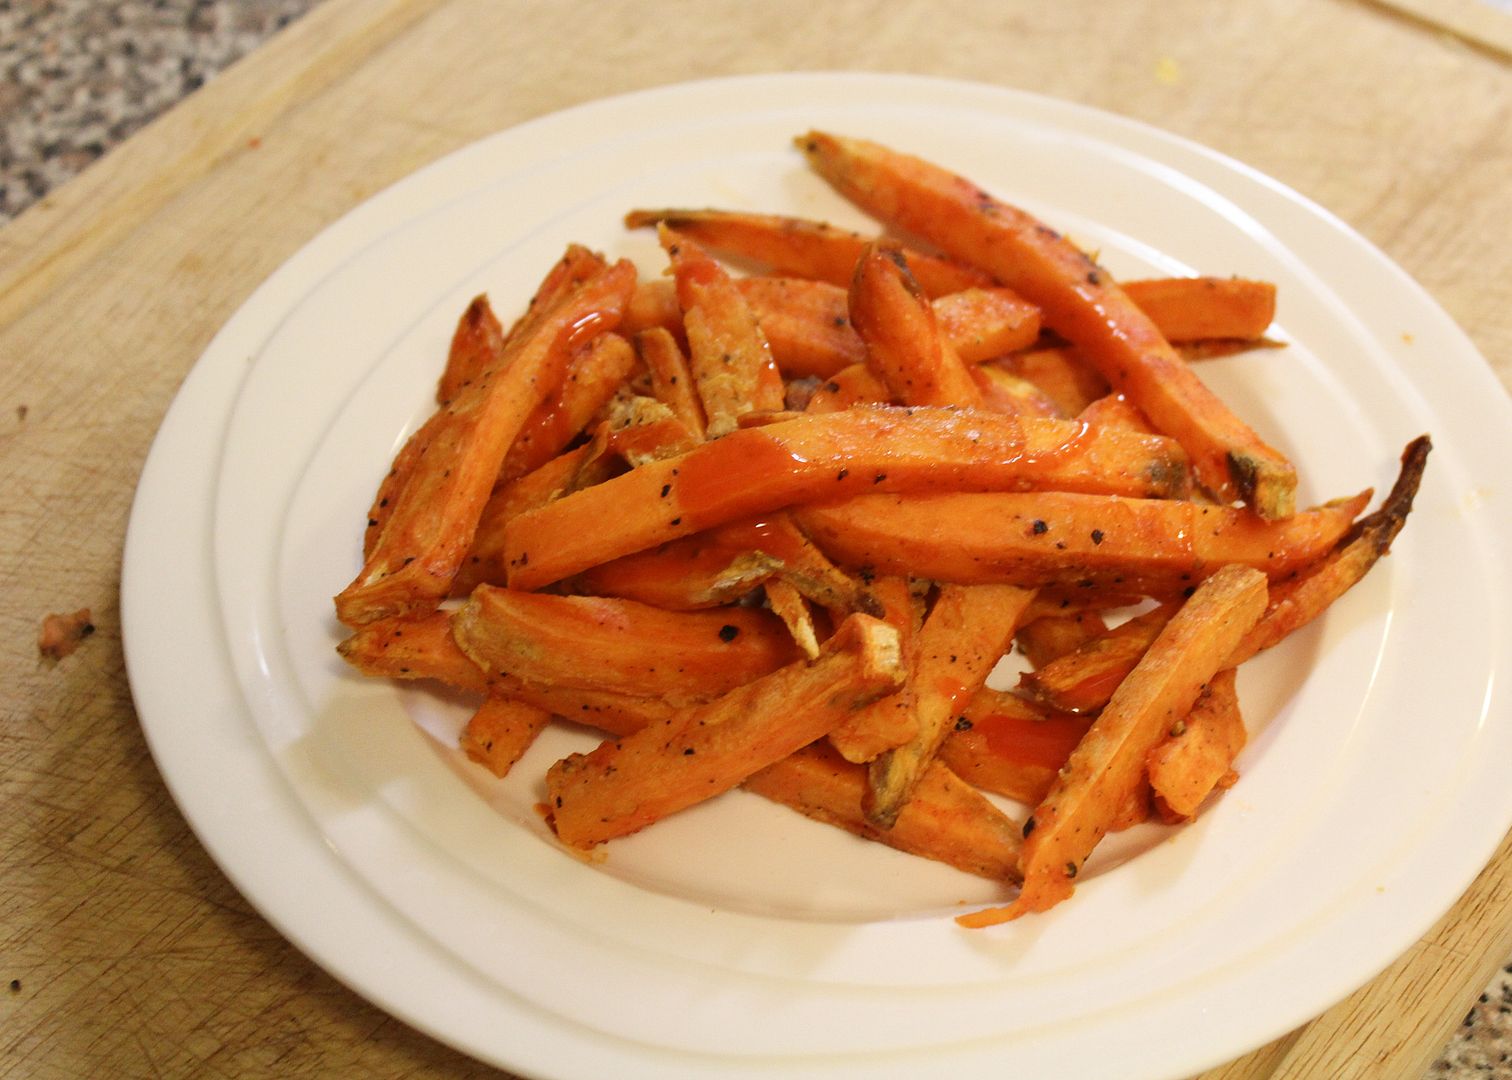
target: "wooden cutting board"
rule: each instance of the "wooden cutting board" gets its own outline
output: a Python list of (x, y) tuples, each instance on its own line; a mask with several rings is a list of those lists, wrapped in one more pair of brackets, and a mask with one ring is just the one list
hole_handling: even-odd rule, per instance
[[(120, 546), (137, 472), (175, 389), (215, 331), (267, 274), (358, 201), (442, 154), (490, 132), (583, 100), (677, 80), (754, 71), (847, 68), (931, 73), (1021, 87), (1137, 117), (1218, 148), (1301, 190), (1360, 229), (1439, 296), (1512, 388), (1512, 244), (1506, 243), (1512, 175), (1512, 79), (1503, 60), (1374, 6), (1285, 0), (1216, 11), (1204, 0), (1148, 5), (884, 2), (492, 2), (488, 0), (331, 0), (0, 233), (0, 486), (8, 495), (0, 529), (5, 628), (0, 674), (10, 691), (0, 738), (0, 965), (0, 1073), (31, 1076), (345, 1073), (383, 1077), (491, 1074), (381, 1014), (319, 972), (249, 909), (196, 844), (151, 764), (132, 712), (121, 656), (116, 595)], [(1505, 846), (1454, 910), (1376, 981), (1313, 1022), (1209, 1078), (1419, 1077), (1512, 946), (1512, 854)], [(98, 631), (77, 655), (55, 664), (38, 661), (33, 638), (41, 613), (91, 605)]]

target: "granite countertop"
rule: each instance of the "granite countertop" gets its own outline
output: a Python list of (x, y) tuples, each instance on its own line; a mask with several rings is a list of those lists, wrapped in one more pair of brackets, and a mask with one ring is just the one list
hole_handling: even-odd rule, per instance
[[(0, 223), (10, 220), (279, 30), (314, 6), (314, 0), (0, 0)], [(1465, 1019), (1461, 1030), (1426, 1075), (1437, 1080), (1512, 1075), (1512, 967), (1510, 963), (1490, 984)]]

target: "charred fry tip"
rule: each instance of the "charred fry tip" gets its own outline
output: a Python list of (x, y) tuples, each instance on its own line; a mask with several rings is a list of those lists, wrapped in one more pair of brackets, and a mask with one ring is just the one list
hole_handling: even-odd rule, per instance
[(1375, 512), (1359, 519), (1339, 543), (1341, 547), (1369, 535), (1379, 557), (1388, 554), (1392, 543), (1401, 530), (1412, 509), (1432, 446), (1430, 435), (1423, 434), (1410, 441), (1402, 452), (1399, 474), (1380, 506)]

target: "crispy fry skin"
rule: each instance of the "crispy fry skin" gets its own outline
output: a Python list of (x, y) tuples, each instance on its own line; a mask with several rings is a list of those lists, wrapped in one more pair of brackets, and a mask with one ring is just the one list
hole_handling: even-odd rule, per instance
[(1178, 721), (1148, 754), (1147, 770), (1153, 794), (1162, 819), (1172, 822), (1195, 816), (1201, 804), (1216, 787), (1229, 786), (1233, 762), (1246, 743), (1247, 736), (1238, 701), (1234, 668), (1227, 668), (1215, 674), (1184, 720)]
[(438, 383), (436, 396), (438, 404), (445, 405), (486, 370), (498, 363), (503, 353), (505, 337), (502, 325), (493, 311), (487, 296), (481, 294), (472, 300), (459, 321), (452, 338), (446, 367)]
[(1399, 476), (1378, 511), (1359, 520), (1333, 553), (1320, 565), (1295, 579), (1273, 586), (1267, 612), (1229, 660), (1235, 666), (1262, 650), (1271, 647), (1292, 632), (1311, 621), (1364, 576), (1374, 563), (1387, 553), (1410, 513), (1432, 445), (1427, 435), (1414, 439), (1403, 451)]
[(1092, 723), (1090, 719), (1045, 709), (1011, 694), (985, 688), (976, 694), (939, 750), (939, 760), (955, 774), (979, 788), (1033, 806), (1046, 796), (1056, 775)]
[(697, 395), (695, 382), (687, 359), (671, 332), (659, 327), (652, 327), (636, 335), (635, 348), (650, 377), (653, 395), (667, 407), (698, 442), (706, 437), (704, 414)]
[(479, 586), (453, 617), (453, 634), (460, 648), (485, 671), (512, 674), (530, 682), (611, 691), (628, 695), (661, 696), (678, 703), (709, 699), (791, 662), (797, 654), (789, 633), (771, 613), (754, 608), (691, 612), (670, 612), (624, 600), (525, 593), (484, 585)]
[(1224, 564), (1235, 562), (1260, 569), (1276, 579), (1294, 572), (1325, 556), (1368, 502), (1369, 492), (1270, 523), (1242, 510), (1176, 500), (1144, 499), (1048, 492), (868, 496), (841, 503), (796, 507), (792, 512), (798, 525), (839, 565), (886, 574), (911, 573), (942, 582), (1044, 585), (1171, 597), (1182, 592)]
[(895, 244), (868, 245), (857, 264), (849, 295), (850, 318), (866, 347), (866, 363), (885, 384), (895, 400), (912, 405), (980, 407), (981, 395), (965, 364), (939, 330), (934, 311), (909, 269), (901, 247)]
[(938, 761), (930, 764), (891, 828), (880, 830), (868, 822), (860, 809), (866, 780), (865, 767), (847, 761), (822, 740), (802, 749), (745, 779), (744, 788), (790, 807), (811, 818), (916, 855), (940, 861), (964, 871), (995, 880), (1018, 881), (1017, 858), (1021, 843), (1019, 826)]
[(1015, 634), (1015, 646), (1034, 668), (1040, 668), (1071, 652), (1086, 642), (1107, 632), (1107, 625), (1099, 611), (1077, 611), (1062, 614), (1036, 616)]
[(962, 710), (982, 687), (993, 667), (1009, 647), (1014, 632), (1033, 597), (1033, 591), (1010, 586), (945, 586), (941, 590), (916, 639), (908, 674), (916, 730), (910, 741), (881, 754), (869, 763), (867, 796), (862, 804), (868, 821), (881, 828), (891, 827)]
[[(907, 683), (895, 693), (888, 695), (853, 713), (829, 734), (828, 741), (845, 760), (854, 763), (869, 762), (883, 752), (908, 742), (918, 730), (911, 686)], [(911, 668), (919, 629), (922, 621), (922, 600), (916, 600), (907, 580), (900, 576), (880, 578), (872, 583), (871, 593), (881, 609), (879, 616), (898, 631), (903, 662)]]
[(505, 529), (510, 585), (519, 589), (538, 588), (614, 558), (730, 521), (801, 503), (846, 498), (864, 491), (947, 490), (1020, 490), (1041, 487), (1165, 496), (1181, 494), (1186, 481), (1183, 456), (1171, 440), (1110, 429), (1098, 433), (1073, 422), (946, 409), (874, 407), (820, 415), (808, 414), (779, 423), (739, 431), (674, 458), (653, 463), (515, 517)]
[(996, 363), (980, 363), (970, 367), (970, 374), (977, 387), (984, 407), (990, 410), (1013, 414), (1062, 418), (1066, 416), (1053, 399), (1034, 383), (1009, 371), (1004, 365)]
[(863, 362), (844, 368), (818, 387), (808, 401), (804, 411), (810, 414), (825, 414), (839, 412), (860, 405), (889, 404), (890, 392), (884, 383)]
[(407, 680), (434, 679), (454, 688), (482, 693), (490, 690), (491, 680), (456, 644), (451, 634), (451, 614), (439, 611), (416, 617), (392, 617), (374, 621), (356, 630), (336, 646), (338, 653), (362, 674)]
[(469, 758), (485, 766), (496, 776), (502, 778), (507, 774), (551, 719), (550, 711), (501, 694), (489, 694), (471, 717), (460, 736), (459, 746)]
[(658, 233), (672, 265), (690, 351), (690, 364), (705, 415), (707, 437), (716, 439), (736, 429), (740, 413), (782, 408), (783, 384), (761, 330), (735, 283), (723, 269), (690, 240), (661, 225)]
[(1117, 388), (1128, 394), (1163, 432), (1179, 439), (1204, 485), (1225, 501), (1242, 499), (1266, 519), (1282, 519), (1294, 511), (1295, 470), (1279, 452), (1266, 444), (1196, 377), (1155, 326), (1101, 267), (1059, 234), (1022, 211), (996, 199), (969, 181), (931, 164), (866, 141), (813, 132), (795, 139), (816, 171), (846, 197), (891, 227), (923, 237), (943, 250), (985, 270), (1041, 308), (1046, 324), (1068, 339)]
[[(634, 210), (626, 215), (625, 225), (632, 228), (663, 224), (709, 249), (763, 264), (774, 274), (817, 280), (840, 286), (847, 286), (861, 251), (871, 238), (824, 223), (784, 216), (731, 211), (666, 209), (662, 210)], [(990, 274), (950, 259), (913, 251), (908, 255), (927, 294), (933, 298), (966, 288), (993, 285)]]
[(1183, 718), (1245, 632), (1262, 614), (1266, 600), (1266, 578), (1257, 571), (1230, 565), (1204, 582), (1160, 635), (1086, 733), (1027, 823), (1020, 863), (1024, 881), (1019, 897), (1008, 907), (982, 910), (957, 919), (963, 926), (981, 927), (1051, 907), (1072, 895), (1074, 878), (1091, 852), (1141, 790), (1147, 756), (1176, 720)]
[(721, 793), (826, 734), (852, 710), (897, 687), (903, 675), (895, 630), (877, 620), (856, 614), (827, 641), (817, 661), (799, 661), (736, 688), (717, 700), (679, 712), (665, 723), (652, 725), (624, 738), (608, 740), (588, 755), (575, 754), (555, 764), (546, 775), (551, 825), (565, 845), (585, 848), (635, 831), (656, 820)]
[(1180, 607), (1179, 602), (1170, 601), (1125, 622), (1038, 670), (1020, 675), (1019, 691), (1050, 708), (1073, 713), (1092, 713), (1103, 707), (1126, 676)]
[(1169, 342), (1190, 342), (1211, 339), (1260, 339), (1274, 319), (1276, 290), (1273, 283), (1237, 278), (1193, 277), (1137, 280), (1122, 283), (1123, 292), (1150, 318)]
[(470, 548), (478, 521), (508, 449), (528, 414), (556, 385), (573, 346), (593, 335), (613, 328), (635, 282), (634, 265), (623, 261), (591, 278), (542, 312), (506, 349), (501, 361), (440, 410), (412, 436), (411, 443), (419, 447), (387, 521), (356, 579), (335, 599), (338, 618), (353, 627), (385, 616), (430, 611), (450, 592), (458, 567)]
[(532, 411), (509, 450), (499, 476), (499, 483), (506, 483), (538, 468), (561, 453), (590, 423), (635, 369), (637, 357), (629, 342), (618, 334), (606, 333), (594, 338), (574, 352), (560, 388)]

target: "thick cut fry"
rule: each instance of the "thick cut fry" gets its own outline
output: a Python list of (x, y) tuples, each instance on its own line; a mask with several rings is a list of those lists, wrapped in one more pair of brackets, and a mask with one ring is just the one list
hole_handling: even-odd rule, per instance
[(509, 450), (499, 476), (499, 483), (508, 482), (536, 469), (555, 457), (588, 426), (596, 414), (608, 403), (635, 368), (637, 357), (629, 342), (618, 334), (606, 333), (594, 338), (574, 352), (560, 389), (531, 412)]
[(1161, 741), (1148, 754), (1147, 775), (1162, 818), (1170, 822), (1194, 817), (1203, 801), (1217, 787), (1229, 785), (1233, 762), (1244, 746), (1247, 738), (1236, 691), (1235, 669), (1229, 667), (1217, 673), (1184, 719), (1178, 719)]
[(955, 774), (977, 787), (1032, 806), (1046, 796), (1057, 774), (1091, 724), (1091, 719), (1045, 709), (1010, 694), (984, 688), (972, 699), (939, 751), (939, 760)]
[(849, 296), (850, 320), (866, 347), (866, 363), (888, 387), (893, 399), (911, 405), (978, 407), (982, 397), (965, 364), (940, 332), (933, 309), (915, 280), (900, 246), (889, 244), (867, 246), (857, 264)]
[(665, 723), (653, 725), (625, 738), (607, 741), (587, 755), (573, 754), (547, 771), (549, 819), (560, 841), (582, 849), (635, 831), (663, 817), (721, 793), (826, 734), (851, 711), (895, 688), (903, 677), (896, 632), (886, 624), (861, 614), (846, 620), (814, 662), (800, 661), (740, 686), (712, 702), (685, 710)]
[(1154, 428), (1140, 410), (1124, 394), (1111, 393), (1091, 403), (1080, 413), (1078, 418), (1090, 424), (1118, 426), (1144, 432), (1153, 432)]
[(864, 362), (843, 369), (819, 386), (811, 396), (804, 411), (811, 414), (827, 414), (842, 411), (860, 405), (888, 404), (890, 400), (890, 390)]
[(1019, 690), (1044, 705), (1064, 712), (1089, 713), (1101, 709), (1179, 608), (1179, 602), (1171, 601), (1132, 618), (1043, 667), (1020, 676)]
[(772, 613), (751, 608), (677, 613), (621, 600), (525, 593), (483, 585), (458, 609), (453, 619), (453, 634), (460, 648), (486, 671), (511, 674), (531, 682), (668, 698), (676, 703), (707, 700), (793, 661), (797, 652), (786, 629)]
[(1021, 843), (1019, 827), (973, 788), (937, 761), (929, 766), (891, 828), (880, 830), (867, 821), (861, 809), (866, 773), (864, 766), (850, 763), (824, 742), (817, 742), (746, 778), (743, 787), (790, 807), (811, 818), (916, 855), (942, 862), (969, 873), (1001, 881), (1018, 881), (1017, 857)]
[(1186, 716), (1205, 685), (1264, 610), (1267, 591), (1266, 577), (1255, 570), (1233, 566), (1223, 568), (1203, 583), (1164, 630), (1089, 729), (1024, 827), (1025, 839), (1020, 862), (1024, 882), (1019, 897), (1007, 907), (979, 911), (957, 919), (963, 926), (980, 927), (1049, 908), (1072, 895), (1074, 879), (1092, 850), (1141, 791), (1147, 755), (1177, 720)]
[(527, 510), (544, 505), (574, 490), (601, 482), (610, 475), (609, 436), (607, 425), (601, 425), (591, 440), (554, 458), (535, 470), (497, 489), (485, 504), (468, 553), (458, 570), (453, 587), (453, 596), (466, 596), (479, 583), (503, 584), (507, 576), (504, 564), (504, 528), (513, 517)]
[[(846, 287), (863, 248), (872, 238), (824, 223), (784, 216), (717, 210), (635, 210), (626, 215), (625, 224), (631, 228), (662, 224), (714, 251), (762, 264), (773, 274), (812, 279)], [(932, 298), (967, 288), (994, 284), (989, 274), (945, 257), (910, 251), (908, 256), (923, 287)]]
[(1266, 614), (1236, 650), (1228, 662), (1234, 666), (1277, 643), (1292, 632), (1311, 621), (1362, 578), (1379, 559), (1389, 553), (1390, 547), (1410, 514), (1432, 444), (1427, 435), (1415, 439), (1403, 450), (1399, 475), (1378, 511), (1359, 520), (1331, 556), (1305, 575), (1273, 586)]
[(738, 416), (744, 412), (781, 409), (783, 402), (783, 384), (760, 328), (735, 283), (724, 270), (692, 242), (663, 226), (658, 232), (671, 263), (690, 351), (690, 364), (705, 415), (707, 438), (719, 438), (736, 429)]
[(1024, 379), (1036, 387), (1055, 404), (1062, 416), (1077, 416), (1093, 402), (1108, 395), (1110, 391), (1109, 383), (1069, 346), (1051, 346), (1014, 353), (983, 365), (989, 375), (996, 368)]
[(445, 405), (486, 370), (496, 365), (503, 353), (505, 337), (502, 325), (493, 311), (487, 296), (481, 294), (472, 300), (459, 321), (452, 338), (446, 366), (438, 383), (436, 396), (438, 404)]
[(697, 395), (695, 382), (686, 357), (672, 334), (665, 329), (654, 327), (635, 335), (636, 350), (650, 377), (653, 395), (667, 407), (698, 442), (705, 439), (705, 419)]
[(1153, 324), (1103, 269), (1058, 233), (1022, 211), (996, 199), (968, 180), (921, 160), (866, 141), (812, 132), (795, 140), (818, 173), (845, 196), (889, 226), (922, 237), (948, 253), (980, 267), (1040, 307), (1046, 324), (1069, 340), (1117, 388), (1128, 394), (1161, 431), (1174, 437), (1185, 447), (1203, 484), (1225, 501), (1242, 499), (1267, 520), (1288, 517), (1294, 509), (1295, 470), (1281, 454), (1269, 446), (1200, 381)]
[(1039, 309), (1011, 290), (1001, 288), (973, 288), (941, 296), (934, 301), (932, 307), (942, 334), (951, 344), (964, 363), (975, 364), (1031, 347), (1040, 335)]
[(624, 387), (600, 414), (609, 429), (609, 447), (634, 469), (648, 462), (674, 457), (690, 450), (702, 442), (677, 416), (673, 410), (656, 398), (633, 393)]
[(1323, 559), (1368, 502), (1369, 492), (1270, 523), (1239, 509), (1174, 500), (1140, 499), (1055, 492), (870, 496), (836, 504), (799, 506), (791, 511), (800, 528), (839, 565), (886, 574), (909, 573), (939, 581), (972, 584), (1050, 585), (1077, 590), (1107, 590), (1121, 594), (1175, 597), (1228, 562), (1254, 567), (1278, 579)]
[(1171, 440), (1113, 429), (1095, 431), (1074, 422), (949, 409), (878, 407), (804, 416), (758, 428), (741, 430), (680, 456), (647, 465), (513, 518), (506, 529), (509, 581), (513, 588), (533, 589), (627, 554), (730, 521), (801, 503), (846, 498), (865, 491), (956, 490), (1022, 490), (1041, 487), (1162, 496), (1181, 494), (1186, 478), (1183, 456)]
[[(1429, 441), (1423, 437), (1412, 442), (1403, 453), (1403, 469), (1379, 510), (1357, 521), (1328, 554), (1296, 576), (1272, 584), (1266, 612), (1227, 660), (1227, 666), (1236, 666), (1310, 622), (1360, 579), (1388, 550), (1410, 511), (1429, 449)], [(1049, 706), (1088, 713), (1102, 707), (1151, 641), (1170, 608), (1158, 608), (1123, 625), (1079, 655), (1066, 658), (1021, 678), (1020, 688)]]
[(1137, 280), (1124, 282), (1122, 288), (1131, 301), (1144, 312), (1170, 342), (1189, 342), (1210, 339), (1259, 339), (1274, 320), (1276, 291), (1273, 283), (1241, 278), (1194, 277)]
[(573, 347), (592, 336), (613, 329), (635, 281), (634, 265), (623, 261), (598, 274), (543, 311), (505, 350), (503, 358), (420, 428), (410, 440), (417, 447), (412, 468), (394, 499), (394, 506), (357, 578), (335, 599), (338, 618), (353, 627), (384, 616), (431, 611), (450, 592), (457, 569), (470, 548), (476, 527), (507, 450), (531, 410), (556, 386)]
[[(859, 764), (869, 762), (883, 752), (907, 743), (918, 730), (911, 686), (906, 684), (896, 693), (882, 698), (855, 712), (829, 734), (829, 742), (845, 760)], [(898, 631), (901, 651), (905, 664), (912, 665), (918, 631), (922, 620), (922, 601), (916, 600), (907, 580), (900, 576), (880, 578), (872, 583), (872, 595), (881, 608), (881, 617)]]
[(467, 756), (487, 768), (497, 777), (504, 778), (550, 720), (551, 713), (544, 709), (500, 694), (489, 694), (471, 717), (460, 736), (459, 745)]
[(1100, 612), (1093, 610), (1036, 617), (1021, 628), (1015, 636), (1015, 646), (1034, 668), (1040, 668), (1073, 651), (1087, 642), (1107, 632), (1107, 625)]
[(881, 754), (869, 764), (867, 796), (863, 804), (868, 821), (883, 829), (891, 826), (953, 726), (957, 716), (983, 686), (989, 673), (1005, 652), (1033, 595), (1032, 591), (1009, 586), (943, 586), (918, 635), (908, 672), (916, 730), (909, 742)]
[(420, 617), (392, 617), (374, 621), (358, 629), (337, 645), (337, 652), (349, 663), (363, 674), (404, 680), (433, 679), (455, 688), (469, 691), (487, 692), (491, 684), (489, 676), (458, 648), (452, 637), (450, 613), (437, 611)]
[(1003, 365), (995, 363), (981, 363), (971, 367), (970, 374), (977, 387), (983, 407), (993, 411), (1023, 415), (1033, 415), (1057, 418), (1066, 416), (1050, 396), (1033, 383), (1009, 371)]

